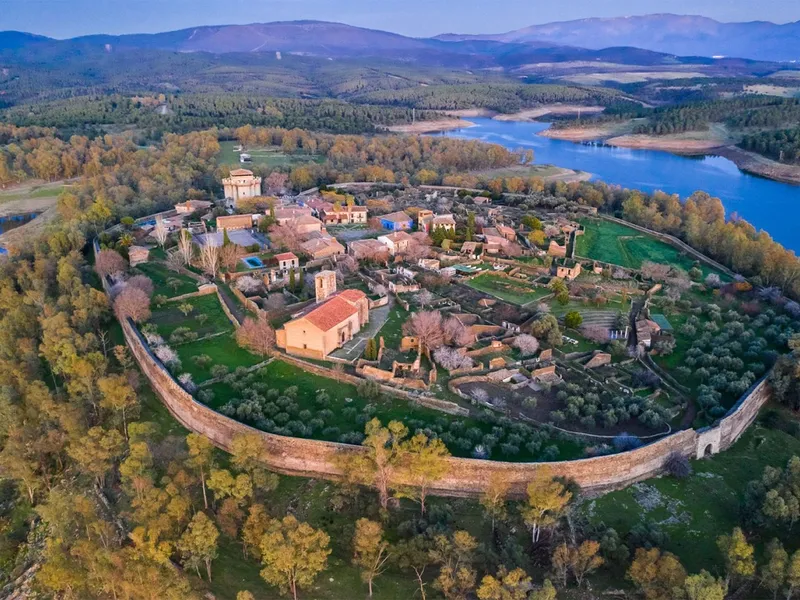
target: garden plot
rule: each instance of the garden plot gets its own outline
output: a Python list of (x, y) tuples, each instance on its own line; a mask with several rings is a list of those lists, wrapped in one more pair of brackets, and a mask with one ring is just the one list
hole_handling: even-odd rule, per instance
[[(582, 221), (585, 233), (577, 237), (575, 255), (632, 269), (639, 269), (645, 261), (671, 265), (687, 271), (693, 267), (696, 261), (676, 248), (656, 238), (629, 227), (610, 221), (592, 219)], [(703, 277), (710, 273), (720, 273), (702, 264)]]
[(484, 410), (477, 418), (459, 418), (411, 404), (407, 401), (375, 394), (373, 386), (363, 384), (356, 386), (312, 374), (280, 360), (274, 360), (251, 374), (235, 373), (223, 380), (198, 393), (198, 398), (217, 410), (250, 425), (276, 434), (357, 444), (361, 442), (365, 424), (374, 417), (385, 424), (392, 420), (402, 421), (412, 431), (428, 429), (436, 433), (455, 456), (488, 456), (488, 447), (492, 458), (515, 461), (548, 460), (576, 458), (583, 454), (583, 446), (576, 441), (556, 439), (546, 432), (521, 422), (511, 423), (506, 418)]
[(199, 338), (224, 332), (233, 332), (233, 326), (221, 306), (215, 293), (174, 302), (167, 303), (153, 312), (149, 323), (154, 324), (159, 335), (169, 342), (171, 337), (177, 329), (185, 328), (194, 333)]
[(465, 285), (516, 305), (525, 305), (553, 294), (549, 289), (536, 287), (524, 280), (514, 279), (491, 273), (484, 273), (468, 281)]
[(198, 287), (198, 281), (187, 275), (169, 270), (165, 265), (154, 262), (147, 262), (136, 266), (134, 270), (138, 271), (150, 278), (154, 286), (154, 296), (162, 295), (168, 298), (170, 298), (196, 292)]

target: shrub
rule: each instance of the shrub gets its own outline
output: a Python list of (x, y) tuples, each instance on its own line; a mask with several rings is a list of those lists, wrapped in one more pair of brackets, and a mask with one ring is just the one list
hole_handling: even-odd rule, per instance
[(357, 392), (361, 398), (369, 400), (377, 400), (381, 395), (380, 385), (374, 381), (363, 381), (357, 385)]
[(196, 387), (193, 381), (192, 375), (189, 373), (182, 373), (178, 378), (178, 380), (183, 387), (187, 391), (191, 393), (195, 391)]
[(191, 360), (199, 367), (202, 368), (207, 368), (212, 362), (212, 358), (205, 354), (196, 356)]
[(565, 327), (574, 329), (580, 326), (583, 320), (581, 314), (576, 311), (570, 311), (565, 315), (564, 320)]
[(623, 432), (615, 437), (613, 440), (613, 444), (616, 450), (620, 452), (632, 450), (642, 446), (641, 440), (636, 436)]
[(217, 365), (212, 366), (210, 370), (210, 374), (215, 378), (219, 378), (224, 377), (229, 374), (229, 368), (225, 365), (219, 364), (215, 364)]
[(668, 457), (665, 466), (666, 471), (672, 476), (681, 479), (688, 477), (692, 472), (692, 468), (687, 457), (677, 452), (672, 452)]

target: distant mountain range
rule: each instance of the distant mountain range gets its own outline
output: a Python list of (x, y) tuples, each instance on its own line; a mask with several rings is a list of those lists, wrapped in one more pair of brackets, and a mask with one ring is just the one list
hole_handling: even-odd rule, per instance
[(488, 40), (509, 43), (546, 42), (596, 49), (618, 46), (629, 46), (683, 56), (727, 56), (769, 61), (800, 61), (800, 22), (781, 24), (760, 21), (737, 23), (722, 23), (706, 17), (668, 14), (653, 14), (640, 16), (609, 18), (593, 18), (531, 26), (505, 33), (493, 35), (471, 35), (443, 34), (435, 38), (444, 41)]
[[(478, 67), (490, 65), (484, 63), (499, 61), (501, 65), (561, 56), (560, 60), (585, 60), (595, 58), (587, 50), (627, 47), (630, 54), (636, 48), (669, 55), (706, 57), (723, 56), (770, 61), (800, 60), (800, 22), (783, 25), (765, 22), (721, 23), (705, 17), (659, 14), (655, 15), (601, 19), (597, 18), (532, 26), (506, 33), (473, 35), (445, 34), (432, 38), (412, 38), (397, 34), (336, 23), (316, 21), (297, 21), (197, 27), (155, 34), (109, 35), (91, 35), (63, 41), (21, 32), (0, 32), (0, 55), (22, 50), (47, 54), (80, 54), (100, 50), (148, 49), (178, 52), (239, 53), (279, 52), (328, 57), (351, 57), (378, 56), (411, 60), (432, 60), (441, 64), (466, 62)], [(665, 63), (665, 58), (640, 52), (636, 60), (648, 64)]]

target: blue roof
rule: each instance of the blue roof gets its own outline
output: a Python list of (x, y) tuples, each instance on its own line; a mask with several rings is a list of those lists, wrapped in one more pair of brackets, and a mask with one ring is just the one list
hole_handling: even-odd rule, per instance
[(0, 254), (8, 254), (8, 252), (6, 248), (0, 247)]

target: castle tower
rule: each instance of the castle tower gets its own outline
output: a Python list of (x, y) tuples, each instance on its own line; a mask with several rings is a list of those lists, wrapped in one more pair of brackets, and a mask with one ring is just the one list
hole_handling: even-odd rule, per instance
[(336, 271), (324, 270), (315, 275), (315, 280), (316, 302), (320, 303), (324, 301), (337, 291)]

